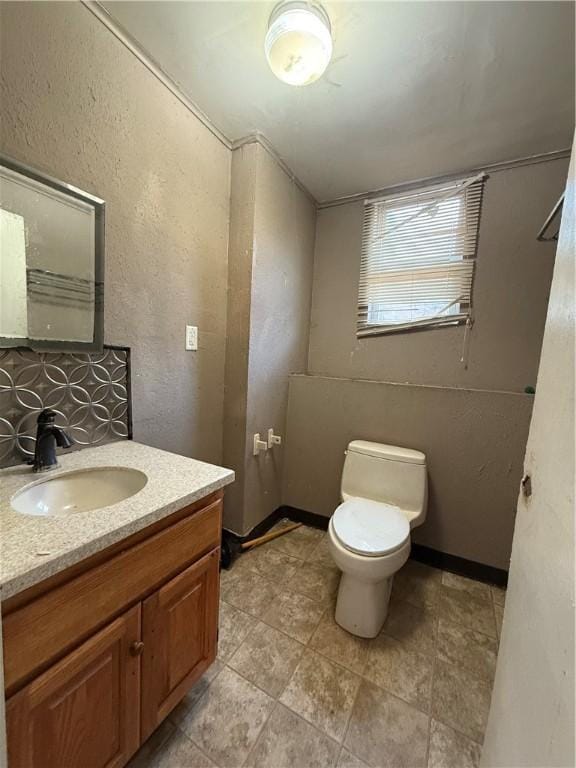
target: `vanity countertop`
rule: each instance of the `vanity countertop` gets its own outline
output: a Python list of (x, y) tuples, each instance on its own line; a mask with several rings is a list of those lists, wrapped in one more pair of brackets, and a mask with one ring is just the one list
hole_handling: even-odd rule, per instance
[[(27, 464), (0, 470), (0, 587), (2, 599), (6, 599), (102, 550), (195, 501), (220, 489), (234, 481), (234, 471), (126, 440), (58, 456), (59, 468), (43, 475), (35, 475)], [(147, 474), (148, 482), (138, 493), (111, 506), (70, 515), (46, 517), (20, 514), (12, 510), (10, 502), (12, 496), (27, 485), (68, 472), (97, 467), (125, 467), (139, 470)]]

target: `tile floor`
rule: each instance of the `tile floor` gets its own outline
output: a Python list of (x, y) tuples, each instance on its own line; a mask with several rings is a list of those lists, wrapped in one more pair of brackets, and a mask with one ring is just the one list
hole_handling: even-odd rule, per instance
[(395, 578), (389, 616), (379, 637), (368, 641), (351, 636), (334, 623), (333, 614), (339, 575), (329, 556), (325, 533), (305, 526), (240, 557), (229, 571), (222, 572), (219, 653), (217, 661), (133, 759), (129, 768), (328, 768), (362, 768), (475, 768), (478, 764), (490, 701), (505, 594), (503, 590), (409, 561)]

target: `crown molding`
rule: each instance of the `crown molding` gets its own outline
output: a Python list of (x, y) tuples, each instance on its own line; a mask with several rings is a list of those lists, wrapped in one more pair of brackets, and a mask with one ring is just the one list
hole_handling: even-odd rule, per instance
[(248, 144), (256, 143), (262, 146), (294, 183), (311, 201), (316, 206), (317, 200), (293, 172), (286, 162), (281, 158), (268, 139), (259, 131), (235, 141), (230, 140), (195, 103), (172, 77), (168, 75), (146, 49), (116, 20), (98, 0), (81, 0), (82, 4), (170, 91), (227, 149), (232, 151)]
[(549, 152), (468, 169), (440, 176), (426, 177), (361, 193), (354, 194), (319, 202), (306, 186), (301, 182), (263, 133), (255, 132), (235, 141), (230, 140), (193, 101), (173, 78), (169, 76), (147, 51), (101, 4), (98, 0), (81, 0), (84, 7), (92, 13), (189, 111), (229, 150), (233, 151), (250, 144), (259, 144), (318, 209), (324, 209), (363, 200), (382, 195), (409, 190), (429, 183), (442, 181), (483, 172), (492, 173), (548, 161), (569, 158), (571, 152), (570, 148)]
[(293, 182), (309, 199), (318, 208), (318, 201), (310, 191), (293, 172), (289, 166), (278, 153), (273, 146), (265, 136), (265, 135), (259, 132), (255, 132), (233, 142), (232, 143), (232, 150), (235, 151), (249, 144), (258, 144), (266, 151)]
[(571, 148), (567, 148), (510, 160), (476, 167), (438, 176), (425, 177), (361, 193), (341, 197), (326, 201), (318, 202), (318, 209), (320, 210), (406, 191), (414, 189), (434, 183), (440, 183), (462, 177), (485, 173), (489, 174), (556, 160), (570, 158)]
[(189, 98), (176, 81), (171, 78), (152, 57), (102, 5), (98, 0), (81, 0), (82, 4), (145, 66), (213, 135), (228, 149), (232, 150), (232, 142), (219, 130), (205, 113)]

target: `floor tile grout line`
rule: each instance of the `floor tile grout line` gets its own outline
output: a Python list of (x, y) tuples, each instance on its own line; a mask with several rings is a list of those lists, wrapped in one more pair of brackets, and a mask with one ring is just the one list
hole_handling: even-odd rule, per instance
[(499, 647), (500, 643), (501, 631), (499, 627), (499, 624), (496, 613), (496, 604), (493, 591), (491, 589), (492, 606), (492, 610), (495, 626), (497, 636), (496, 638), (498, 646), (498, 650), (497, 653), (499, 653)]
[[(224, 663), (222, 668), (208, 684), (206, 689), (191, 707), (189, 712), (195, 709), (199, 703), (204, 697), (213, 683), (220, 675), (225, 668), (242, 678), (248, 684), (256, 688), (274, 702), (270, 712), (266, 718), (259, 732), (255, 743), (259, 740), (260, 736), (277, 704), (280, 703), (278, 699), (247, 678), (238, 671)], [(207, 758), (219, 768), (226, 768), (223, 766), (218, 766), (214, 759), (205, 753), (202, 749), (178, 724), (171, 721), (175, 727), (183, 733)], [(240, 765), (243, 766), (252, 750), (251, 748), (246, 758)]]
[(494, 636), (470, 626), (455, 621), (451, 619), (448, 619), (440, 615), (439, 614), (438, 619), (444, 623), (455, 626), (463, 630), (480, 635), (491, 640), (498, 642), (498, 636)]
[[(316, 600), (308, 595), (298, 591), (285, 585), (280, 585), (276, 582), (254, 571), (250, 571), (251, 575), (256, 575), (268, 584), (279, 591), (306, 598), (308, 600), (317, 605), (323, 605), (326, 600)], [(257, 616), (249, 613), (244, 609), (240, 608), (221, 595), (225, 588), (221, 590), (220, 600), (252, 617), (262, 620), (261, 616)], [(277, 595), (271, 598), (270, 604), (263, 613), (265, 613), (268, 609)], [(332, 600), (334, 595), (330, 595)], [(328, 570), (326, 567), (324, 570)]]
[(175, 724), (175, 729), (181, 733), (202, 755), (204, 757), (210, 762), (218, 768), (220, 768), (213, 759), (208, 756), (200, 746), (193, 741), (187, 733), (186, 733)]
[[(179, 723), (174, 722), (174, 720), (170, 720), (173, 725), (201, 752), (204, 756), (218, 768), (222, 768), (216, 762), (213, 758), (206, 754), (202, 747), (181, 727)], [(226, 666), (224, 663), (222, 669), (218, 671), (214, 677), (208, 683), (206, 688), (190, 708), (187, 712), (187, 715), (195, 709), (208, 692), (210, 688)], [(174, 710), (172, 712), (168, 717), (170, 718)]]
[(356, 675), (364, 679), (364, 671), (366, 664), (364, 666), (362, 672), (352, 669), (344, 664), (329, 656), (324, 652), (321, 649), (315, 648), (308, 644), (306, 647), (323, 657), (325, 659), (339, 668)]
[[(498, 643), (498, 636), (495, 615), (494, 616), (496, 635), (494, 636), (480, 630), (476, 628), (457, 622), (451, 620), (443, 619), (439, 613), (436, 607), (428, 605), (416, 605), (405, 599), (400, 598), (396, 597), (395, 599), (401, 602), (406, 603), (412, 607), (425, 612), (432, 612), (437, 614), (437, 618), (447, 621), (457, 626), (469, 631), (476, 632), (484, 636), (497, 641)], [(306, 595), (297, 592), (292, 589), (285, 587), (278, 587), (281, 591), (283, 589), (291, 594), (302, 596), (315, 603), (321, 605), (323, 601), (316, 601)], [(224, 602), (254, 618), (267, 623), (262, 616), (256, 616), (253, 614), (249, 614), (245, 611), (222, 598)], [(258, 575), (266, 581), (276, 587), (279, 586), (260, 574), (255, 574)], [(492, 612), (494, 615), (494, 608), (492, 604)], [(305, 643), (308, 644), (311, 638)], [(391, 637), (394, 636), (384, 633)], [(291, 634), (287, 636), (292, 637)], [(394, 638), (394, 639), (398, 640), (398, 638)], [(314, 631), (315, 633), (317, 626)]]
[(160, 754), (165, 747), (167, 743), (176, 733), (188, 737), (180, 731), (174, 723), (167, 716), (166, 720), (159, 724), (157, 727), (140, 746), (138, 750), (131, 758), (128, 765), (133, 761), (143, 748), (143, 747), (149, 743), (155, 735), (167, 722), (172, 727), (172, 731), (166, 735), (161, 739), (160, 743), (150, 750), (149, 755), (150, 759)]
[[(241, 639), (239, 643), (235, 648), (229, 655), (227, 659), (222, 662), (227, 666), (229, 666), (228, 662), (230, 662), (247, 640), (252, 636), (259, 624), (261, 620), (255, 619), (253, 624), (248, 630), (247, 634)], [(256, 617), (249, 617), (254, 619)]]
[[(439, 659), (438, 654), (438, 650), (437, 648), (434, 659), (434, 676), (432, 688), (430, 718), (430, 726), (432, 719), (451, 729), (460, 735), (473, 742), (482, 745), (482, 742), (477, 741), (477, 740), (453, 725), (447, 722), (439, 716), (433, 715), (432, 704), (434, 696), (434, 682), (437, 664), (439, 662), (452, 666), (458, 669), (464, 669), (464, 668)], [(438, 619), (438, 629), (439, 627), (440, 616)], [(429, 751), (429, 744), (428, 749)]]
[(240, 768), (243, 768), (246, 764), (259, 743), (270, 719), (280, 703), (278, 699), (274, 699), (274, 703), (259, 732), (254, 743), (248, 752), (245, 758), (242, 762)]
[(290, 712), (290, 713), (294, 715), (301, 721), (306, 725), (310, 727), (317, 733), (322, 737), (330, 741), (339, 746), (340, 744), (337, 739), (336, 739), (321, 729), (316, 725), (308, 720), (302, 715), (294, 710), (283, 702), (278, 700), (277, 704)]
[(321, 543), (325, 535), (324, 533), (319, 539), (312, 550), (304, 557), (299, 554), (295, 554), (292, 552), (288, 552), (280, 548), (280, 545), (275, 545), (271, 542), (253, 550), (255, 552), (258, 550), (263, 551), (267, 550), (292, 559), (296, 561), (298, 565), (293, 566), (298, 567), (306, 563), (319, 567), (326, 570), (328, 570), (332, 567), (319, 562), (314, 562), (313, 557), (314, 553)]
[(322, 737), (326, 739), (339, 746), (341, 745), (334, 737), (322, 730), (316, 725), (308, 720), (302, 715), (294, 710), (283, 702), (279, 701), (279, 705), (283, 707), (296, 716), (298, 719), (311, 728)]
[[(243, 678), (247, 682), (253, 685), (266, 694), (277, 701), (280, 701), (280, 697), (281, 697), (291, 681), (304, 653), (308, 649), (302, 643), (298, 643), (301, 645), (301, 649), (297, 664), (284, 685), (281, 692), (277, 695), (274, 695), (267, 691), (255, 682), (251, 680), (227, 662), (224, 665)], [(283, 636), (295, 640), (287, 635)], [(270, 627), (271, 629), (275, 629), (274, 627)], [(228, 660), (231, 661), (232, 657)], [(268, 627), (270, 625), (264, 625)]]
[[(385, 689), (373, 682), (366, 679), (362, 679), (361, 684), (364, 683), (377, 689), (382, 692), (383, 692), (396, 701), (404, 705), (416, 710), (421, 714), (427, 717), (429, 722), (432, 719), (431, 712), (425, 712), (421, 709), (413, 704), (406, 701), (396, 694), (387, 689)], [(344, 747), (356, 757), (364, 762), (366, 762), (348, 747)], [(345, 745), (345, 737), (342, 742), (343, 748)], [(350, 723), (349, 721), (346, 733), (348, 733)], [(356, 697), (359, 695), (360, 685)]]
[(430, 718), (441, 724), (468, 740), (483, 747), (483, 737), (481, 741), (471, 736), (460, 729), (449, 723), (445, 720), (438, 716), (438, 717), (435, 716)]
[[(297, 712), (283, 702), (277, 699), (270, 713), (261, 729), (255, 742), (245, 760), (241, 765), (240, 768), (244, 767), (255, 750), (262, 737), (269, 720), (277, 709), (281, 708), (285, 709), (301, 721), (307, 726), (312, 728), (319, 736), (332, 742), (339, 746), (339, 742), (328, 734), (322, 731), (315, 725), (303, 717)], [(340, 752), (339, 750), (337, 758), (338, 759)]]
[[(406, 652), (410, 654), (427, 658), (437, 656), (438, 652), (439, 628), (439, 623), (442, 621), (457, 627), (462, 630), (479, 634), (492, 641), (499, 643), (497, 638), (463, 624), (442, 618), (438, 613), (427, 607), (427, 611), (432, 611), (434, 615), (434, 620), (436, 625), (434, 633), (434, 650), (430, 653), (426, 653), (422, 651), (417, 651), (410, 647), (402, 640), (389, 633), (384, 628), (380, 633), (400, 644)], [(312, 648), (315, 651), (337, 665), (364, 678), (366, 663), (362, 672), (351, 669), (344, 664), (330, 657), (320, 649)], [(467, 666), (449, 661), (445, 661), (445, 663), (468, 672), (482, 678)], [(330, 606), (328, 606), (320, 621), (306, 645), (309, 647), (322, 621)], [(416, 606), (409, 602), (412, 607), (419, 608), (424, 606)]]
[[(327, 605), (320, 617), (313, 631), (305, 642), (293, 637), (278, 627), (273, 627), (262, 618), (252, 614), (248, 614), (251, 618), (256, 620), (256, 625), (250, 630), (249, 636), (254, 631), (258, 621), (275, 629), (288, 637), (297, 641), (305, 648), (317, 653), (331, 663), (353, 674), (363, 680), (364, 679), (364, 670), (360, 673), (347, 667), (336, 660), (331, 658), (320, 650), (312, 647), (311, 644), (325, 615), (333, 606)], [(438, 652), (439, 638), (439, 624), (442, 619), (438, 610), (438, 602), (432, 605), (428, 604), (420, 605), (414, 603), (409, 600), (403, 600), (415, 608), (425, 612), (431, 610), (435, 618), (434, 650), (432, 657), (433, 673), (431, 683), (431, 692), (433, 691), (435, 671), (439, 660)], [(450, 622), (463, 630), (479, 634), (493, 641), (498, 642), (498, 636), (494, 636), (463, 623), (451, 621)], [(355, 694), (355, 699), (349, 714), (342, 739), (339, 754), (341, 754), (344, 748), (344, 744), (349, 727), (356, 698), (360, 689), (361, 681)], [(429, 755), (431, 736), (432, 702), (430, 700), (428, 715), (427, 760), (429, 759)], [(438, 718), (438, 722), (442, 723), (447, 727), (474, 743), (481, 744), (476, 739), (472, 738), (467, 734)], [(297, 558), (300, 562), (300, 566), (296, 566), (297, 570), (306, 562), (312, 563), (312, 559), (315, 549), (321, 544), (322, 538), (305, 560), (301, 560)], [(495, 624), (496, 625), (494, 592), (490, 591), (490, 601)], [(470, 673), (474, 674), (474, 672), (464, 665), (457, 664), (453, 664), (448, 661), (446, 663), (450, 666), (456, 667)], [(301, 594), (288, 587), (283, 587), (274, 582), (274, 586), (292, 594)], [(414, 706), (421, 711), (419, 707), (410, 702), (406, 702), (385, 689), (384, 690), (395, 698), (397, 698), (410, 706)], [(304, 718), (300, 718), (328, 738), (333, 738), (318, 730), (315, 725)], [(246, 637), (234, 651), (228, 660), (231, 660), (238, 650), (246, 640)], [(270, 582), (270, 578), (258, 572), (255, 573), (266, 581)], [(282, 695), (283, 690), (276, 699), (277, 704), (284, 706), (279, 700)], [(285, 690), (293, 676), (293, 672), (283, 689)], [(393, 638), (402, 645), (402, 641), (397, 638)], [(299, 716), (295, 711), (288, 707), (290, 711)], [(490, 682), (484, 680), (488, 687)], [(237, 610), (243, 610), (234, 606), (232, 606)], [(418, 653), (410, 649), (406, 649), (414, 653)], [(418, 655), (428, 656), (428, 654), (420, 654)], [(288, 553), (282, 553), (289, 557)], [(321, 567), (325, 567), (320, 564), (316, 564)], [(302, 595), (309, 599), (308, 595)]]
[(493, 678), (489, 678), (481, 673), (478, 673), (464, 665), (455, 663), (452, 661), (437, 657), (437, 659), (440, 663), (452, 668), (462, 671), (478, 679), (477, 682), (491, 689), (493, 686)]
[(430, 758), (431, 732), (431, 727), (433, 716), (434, 685), (435, 681), (436, 668), (438, 657), (439, 633), (439, 628), (440, 618), (436, 617), (436, 623), (434, 645), (434, 653), (432, 663), (432, 669), (430, 687), (429, 709), (427, 741), (426, 746), (426, 752), (425, 765), (428, 766)]
[[(348, 718), (347, 719), (343, 735), (341, 742), (341, 752), (344, 747), (348, 733), (353, 714), (362, 684), (365, 679), (361, 678), (360, 679), (358, 686), (354, 695)], [(359, 756), (355, 755), (360, 760)]]
[(259, 685), (245, 676), (244, 674), (232, 667), (230, 667), (227, 662), (225, 665), (230, 671), (242, 678), (243, 680), (263, 693), (269, 698), (275, 701), (279, 701), (279, 696), (271, 694)]
[[(270, 551), (294, 561), (294, 564), (283, 564), (295, 569), (301, 566), (304, 561), (291, 555), (272, 549), (266, 550), (266, 546), (262, 546), (261, 551)], [(263, 578), (272, 582), (273, 580), (259, 570), (256, 565), (251, 565), (249, 560), (248, 563), (243, 566), (250, 570)], [(251, 553), (245, 553), (242, 557), (242, 562), (246, 563), (246, 560)], [(258, 548), (253, 549), (254, 556), (257, 554)], [(234, 568), (231, 566), (227, 571), (228, 573)], [(295, 574), (292, 574), (291, 578)]]
[(366, 677), (362, 676), (362, 680), (369, 683), (380, 690), (393, 696), (400, 701), (425, 715), (430, 715), (431, 700), (428, 703), (428, 710), (424, 709), (421, 704), (413, 701), (409, 701), (398, 693)]
[[(487, 603), (489, 602), (492, 606), (492, 611), (494, 622), (495, 635), (491, 635), (486, 632), (471, 626), (443, 617), (439, 610), (439, 618), (443, 620), (456, 625), (464, 628), (473, 632), (477, 632), (489, 638), (498, 640), (498, 636), (497, 627), (494, 614), (494, 609), (492, 599), (488, 601), (483, 601)], [(454, 589), (449, 587), (448, 587), (448, 589)], [(441, 585), (445, 588), (445, 585)]]
[[(253, 618), (258, 620), (270, 627), (277, 630), (288, 637), (289, 637), (304, 645), (307, 645), (315, 631), (324, 614), (330, 607), (329, 605), (325, 605), (322, 613), (309, 638), (305, 642), (289, 634), (284, 630), (269, 623), (265, 620), (264, 616), (268, 611), (272, 604), (272, 601), (263, 613), (263, 615), (257, 617), (252, 614), (247, 614)], [(305, 598), (315, 605), (322, 606), (322, 603), (318, 601), (314, 601), (309, 598)], [(290, 592), (291, 595), (295, 595), (301, 597), (303, 596), (296, 593)], [(242, 609), (237, 608), (238, 611)], [(227, 603), (229, 605), (233, 604)], [(242, 612), (246, 613), (245, 611)]]
[[(306, 647), (307, 643), (306, 643), (299, 639), (289, 634), (280, 628), (272, 625), (267, 622), (262, 618), (249, 614), (234, 606), (230, 606), (240, 611), (245, 615), (256, 621), (263, 624), (267, 627), (274, 629), (284, 635), (284, 636), (297, 642), (302, 646)], [(229, 602), (227, 605), (231, 605)], [(233, 652), (235, 653), (237, 649)]]
[[(279, 700), (294, 675), (294, 670), (286, 682), (282, 691), (276, 696), (271, 694), (230, 666), (230, 662), (248, 638), (251, 637), (260, 623), (299, 643), (301, 647), (301, 655), (307, 650), (320, 655), (330, 663), (349, 672), (360, 679), (348, 716), (341, 741), (335, 739), (289, 707), (285, 707), (297, 717), (325, 738), (335, 743), (339, 748), (336, 758), (337, 760), (342, 753), (358, 694), (364, 678), (364, 674), (351, 670), (317, 649), (311, 647), (311, 643), (324, 617), (333, 607), (332, 603), (325, 606), (313, 631), (305, 642), (295, 638), (280, 629), (269, 624), (259, 617), (248, 613), (234, 605), (226, 603), (250, 619), (254, 622), (247, 634), (229, 655), (226, 661), (222, 661), (222, 667), (209, 682), (190, 710), (195, 709), (222, 672), (225, 667), (241, 677), (248, 683), (259, 690), (274, 702), (270, 712), (259, 731), (255, 744), (259, 742), (272, 714), (280, 706), (286, 706)], [(431, 684), (431, 692), (433, 692), (434, 677), (439, 660), (439, 626), (441, 618), (437, 610), (433, 610), (435, 627), (434, 638), (434, 651), (432, 655), (433, 673)], [(471, 742), (481, 746), (482, 742), (441, 719), (437, 718), (439, 722)], [(182, 734), (208, 759), (212, 760), (194, 740), (177, 724), (171, 719), (171, 726)], [(432, 704), (431, 698), (428, 713), (428, 730), (426, 759), (429, 760), (431, 736)], [(450, 622), (465, 630), (475, 632), (497, 642), (497, 638), (457, 622)], [(384, 688), (373, 684), (391, 696), (420, 711), (420, 707), (403, 699)], [(472, 670), (463, 665), (456, 664), (446, 661), (446, 665), (462, 669), (473, 674)], [(494, 614), (496, 604), (493, 593), (491, 593), (491, 602)], [(410, 603), (413, 607), (428, 610), (430, 606), (416, 606)], [(412, 653), (428, 656), (408, 649)], [(250, 755), (255, 747), (254, 745), (248, 754)], [(402, 641), (392, 638), (398, 642), (403, 645)], [(487, 681), (486, 686), (491, 687)]]
[[(407, 653), (418, 656), (435, 660), (438, 655), (439, 635), (439, 625), (440, 621), (446, 621), (435, 612), (434, 613), (435, 628), (434, 633), (434, 650), (430, 653), (425, 653), (421, 651), (417, 651), (408, 646), (401, 640), (388, 633), (383, 629), (381, 633), (400, 645)], [(320, 649), (312, 648), (326, 658), (339, 666), (365, 678), (365, 673), (367, 664), (367, 660), (361, 673), (351, 669), (345, 665), (330, 657)], [(488, 639), (497, 642), (496, 638), (490, 636), (454, 622), (447, 622), (467, 631), (477, 632)], [(474, 671), (464, 665), (446, 661), (445, 663), (476, 675)], [(309, 646), (317, 632), (322, 620), (307, 644)], [(489, 683), (487, 677), (485, 681), (488, 686)], [(480, 679), (483, 675), (477, 675)], [(413, 702), (406, 702), (412, 705)]]

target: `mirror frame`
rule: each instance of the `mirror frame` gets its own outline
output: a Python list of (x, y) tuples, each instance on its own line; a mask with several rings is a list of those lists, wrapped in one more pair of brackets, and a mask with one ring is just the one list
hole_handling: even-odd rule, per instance
[(104, 283), (105, 261), (105, 201), (99, 198), (3, 154), (0, 154), (0, 165), (12, 171), (19, 173), (71, 197), (78, 199), (93, 206), (95, 213), (95, 236), (94, 253), (95, 263), (94, 268), (95, 288), (94, 327), (93, 339), (91, 342), (44, 340), (32, 340), (28, 338), (12, 338), (0, 337), (0, 349), (22, 347), (38, 351), (77, 352), (103, 352), (104, 334)]

